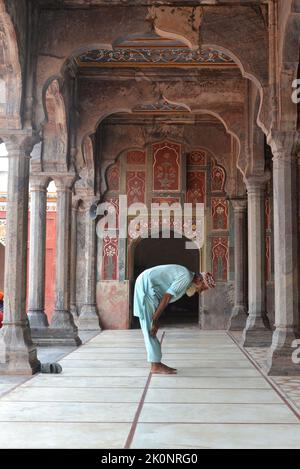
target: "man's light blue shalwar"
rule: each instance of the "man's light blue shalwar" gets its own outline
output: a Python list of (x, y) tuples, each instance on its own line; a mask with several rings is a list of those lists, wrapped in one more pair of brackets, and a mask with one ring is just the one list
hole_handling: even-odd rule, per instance
[(150, 333), (152, 325), (152, 318), (164, 294), (168, 293), (172, 296), (170, 303), (177, 301), (183, 296), (190, 285), (194, 277), (194, 273), (190, 271), (185, 267), (171, 264), (154, 267), (146, 270), (140, 274), (136, 281), (134, 295), (134, 316), (139, 317), (141, 327), (144, 337), (147, 353), (148, 362), (155, 363), (160, 363), (162, 358), (161, 345), (158, 339), (151, 336)]

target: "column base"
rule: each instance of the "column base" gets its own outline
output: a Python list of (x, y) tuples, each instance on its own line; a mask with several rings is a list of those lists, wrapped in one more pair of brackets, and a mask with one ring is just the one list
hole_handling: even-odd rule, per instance
[(238, 305), (233, 308), (231, 316), (229, 322), (228, 330), (231, 331), (240, 331), (244, 330), (247, 320), (248, 316), (248, 312), (246, 307), (243, 305)]
[(41, 329), (46, 328), (49, 326), (48, 319), (44, 311), (42, 310), (29, 310), (28, 313), (28, 318), (31, 330), (32, 328)]
[[(51, 344), (71, 345), (75, 345), (77, 346), (82, 344), (81, 340), (78, 335), (78, 329), (75, 323), (72, 315), (70, 311), (64, 310), (55, 310), (52, 319), (50, 327), (48, 329), (49, 332), (46, 334), (47, 341), (49, 337), (49, 339)], [(41, 339), (44, 344), (44, 338), (39, 339), (39, 343), (41, 343)], [(48, 338), (47, 337), (49, 333)]]
[(40, 363), (37, 357), (37, 352), (35, 347), (31, 340), (30, 329), (27, 325), (20, 324), (16, 325), (4, 325), (0, 332), (0, 375), (32, 375), (40, 371)]
[[(300, 339), (300, 331), (291, 329), (277, 328), (274, 333), (272, 345), (269, 352), (267, 363), (267, 373), (272, 376), (299, 376), (300, 374), (300, 352), (300, 344), (295, 344), (293, 348), (293, 342)], [(296, 352), (298, 348), (299, 352)]]
[(63, 329), (49, 327), (42, 329), (32, 329), (31, 333), (32, 335), (32, 339), (35, 345), (42, 346), (51, 346), (55, 345), (62, 346), (81, 346), (82, 342), (78, 335), (78, 331)]
[(72, 315), (70, 311), (66, 310), (55, 310), (53, 314), (50, 327), (53, 328), (64, 329), (69, 330), (73, 330), (73, 331), (77, 329)]
[(70, 306), (70, 311), (72, 316), (75, 323), (76, 324), (77, 324), (79, 315), (78, 314), (78, 310), (76, 305), (75, 304)]
[(97, 314), (97, 309), (95, 305), (83, 305), (80, 315), (78, 319), (78, 329), (80, 330), (95, 331), (101, 331), (101, 330), (98, 313)]
[(253, 316), (249, 315), (247, 321), (246, 326), (243, 333), (243, 338), (242, 345), (245, 347), (270, 347), (272, 342), (272, 331), (266, 314), (259, 316)]

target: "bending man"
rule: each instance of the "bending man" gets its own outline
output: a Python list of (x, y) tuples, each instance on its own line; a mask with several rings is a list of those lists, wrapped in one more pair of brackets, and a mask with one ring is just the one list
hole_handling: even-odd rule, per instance
[(185, 294), (192, 297), (196, 292), (200, 293), (216, 286), (213, 276), (209, 273), (202, 273), (196, 274), (190, 271), (185, 267), (178, 265), (162, 265), (145, 270), (136, 280), (134, 295), (134, 316), (139, 317), (141, 327), (144, 337), (147, 353), (147, 358), (151, 365), (151, 372), (157, 374), (175, 374), (177, 370), (169, 367), (161, 362), (162, 356), (160, 343), (156, 336), (159, 326), (158, 320), (168, 304), (177, 301)]

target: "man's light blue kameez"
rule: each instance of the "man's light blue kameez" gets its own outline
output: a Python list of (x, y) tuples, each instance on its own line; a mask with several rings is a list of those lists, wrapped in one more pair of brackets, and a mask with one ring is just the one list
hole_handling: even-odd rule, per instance
[(147, 351), (147, 357), (149, 362), (156, 363), (160, 363), (162, 358), (161, 349), (161, 345), (158, 339), (151, 336), (150, 333), (152, 325), (152, 318), (164, 294), (168, 293), (172, 295), (170, 303), (175, 302), (183, 296), (190, 285), (194, 277), (194, 273), (182, 266), (170, 264), (155, 267), (145, 270), (136, 280), (134, 295), (134, 316), (139, 317)]

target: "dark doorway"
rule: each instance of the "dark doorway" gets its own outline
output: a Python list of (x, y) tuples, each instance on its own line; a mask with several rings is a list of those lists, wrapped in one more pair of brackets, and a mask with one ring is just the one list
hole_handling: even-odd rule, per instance
[[(148, 238), (140, 241), (135, 248), (134, 255), (134, 284), (137, 277), (145, 270), (155, 266), (169, 264), (177, 264), (182, 265), (194, 272), (198, 272), (200, 264), (199, 254), (199, 250), (195, 249), (186, 249), (186, 243), (188, 240), (184, 238), (177, 238), (165, 239), (160, 237), (159, 239)], [(199, 295), (197, 294), (190, 298), (186, 295), (176, 302), (167, 307), (160, 320), (160, 324), (168, 327), (182, 325), (194, 325), (199, 323)], [(133, 329), (139, 327), (139, 321), (133, 317), (132, 325)], [(134, 286), (133, 284), (132, 295), (133, 295)]]

